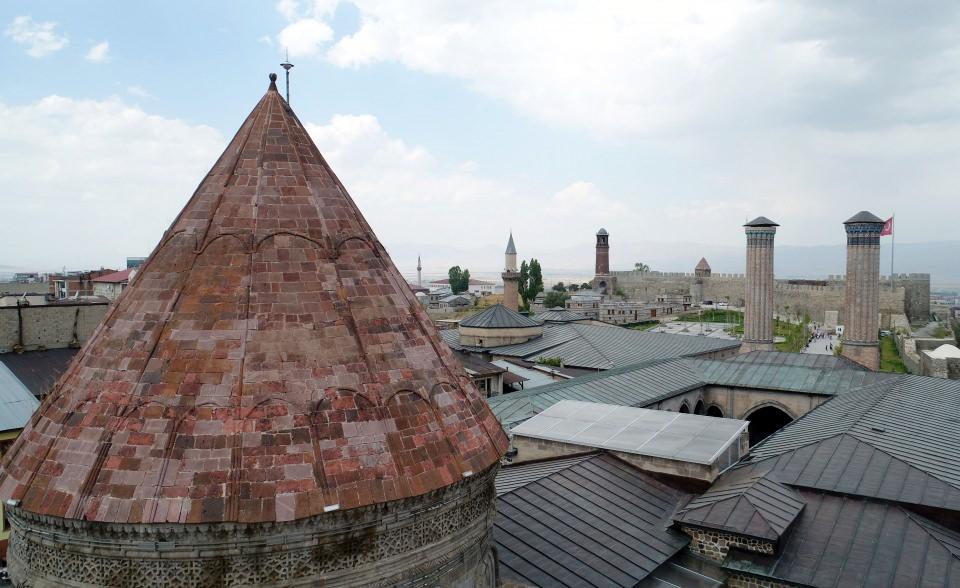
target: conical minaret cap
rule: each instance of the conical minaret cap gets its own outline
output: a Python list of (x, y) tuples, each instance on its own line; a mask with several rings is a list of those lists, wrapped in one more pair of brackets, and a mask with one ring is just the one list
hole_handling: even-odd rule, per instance
[(484, 400), (438, 334), (358, 208), (279, 93), (272, 75), (271, 85), (130, 284), (8, 452), (0, 476), (0, 498), (17, 500), (23, 511), (78, 520), (121, 523), (192, 523), (285, 521), (417, 496), (474, 476), (496, 464), (508, 445), (506, 436)]

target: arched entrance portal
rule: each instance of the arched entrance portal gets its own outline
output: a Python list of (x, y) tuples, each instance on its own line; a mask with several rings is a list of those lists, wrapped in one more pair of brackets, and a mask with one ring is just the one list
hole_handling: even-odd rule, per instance
[(707, 416), (723, 418), (723, 412), (717, 405), (712, 405), (707, 408), (706, 414)]
[(703, 401), (702, 400), (698, 400), (695, 407), (694, 414), (701, 415), (705, 414), (705, 410)]
[(793, 418), (783, 410), (774, 406), (764, 406), (754, 411), (747, 416), (745, 420), (749, 421), (749, 442), (751, 447), (791, 422)]
[(680, 407), (678, 412), (683, 413), (688, 413), (690, 412), (688, 404), (687, 404), (685, 400)]

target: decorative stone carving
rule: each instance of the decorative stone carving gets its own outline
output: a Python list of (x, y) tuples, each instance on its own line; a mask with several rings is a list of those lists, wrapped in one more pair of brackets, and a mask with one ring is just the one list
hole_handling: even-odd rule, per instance
[(132, 525), (86, 522), (33, 514), (14, 507), (6, 507), (12, 529), (8, 557), (11, 574), (19, 587), (83, 586), (165, 588), (172, 586), (215, 588), (234, 586), (308, 586), (323, 582), (323, 586), (384, 585), (453, 585), (495, 587), (497, 575), (491, 530), (494, 514), (494, 481), (497, 465), (487, 471), (446, 488), (418, 497), (283, 523), (240, 524), (226, 523), (187, 525)]

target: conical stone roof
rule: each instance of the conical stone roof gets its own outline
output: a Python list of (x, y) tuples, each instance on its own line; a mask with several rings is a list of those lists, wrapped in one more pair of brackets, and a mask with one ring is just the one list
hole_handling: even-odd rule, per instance
[(695, 268), (695, 270), (710, 270), (711, 268), (705, 257), (702, 257), (700, 261), (698, 263)]
[(371, 229), (298, 120), (272, 84), (159, 243), (153, 253), (9, 451), (0, 474), (0, 498), (18, 500), (21, 509), (41, 515), (115, 523), (188, 523), (285, 521), (420, 495), (477, 474), (497, 463), (508, 444), (502, 428), (438, 334)]

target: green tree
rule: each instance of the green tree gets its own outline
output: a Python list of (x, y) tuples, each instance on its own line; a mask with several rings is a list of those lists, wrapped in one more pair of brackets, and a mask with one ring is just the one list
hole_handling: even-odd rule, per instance
[(579, 285), (575, 283), (571, 283), (567, 288), (569, 292), (576, 292), (580, 289)]
[(558, 291), (551, 291), (546, 294), (544, 300), (544, 308), (565, 307), (565, 303), (569, 296), (567, 293)]
[(552, 290), (558, 292), (565, 292), (568, 290), (562, 281), (557, 283), (552, 286)]
[(592, 289), (592, 285), (588, 282), (584, 282), (580, 287), (581, 289), (588, 290)]
[(448, 271), (449, 284), (453, 293), (457, 294), (464, 291), (460, 288), (462, 281), (462, 271), (459, 265), (451, 267)]
[(544, 287), (542, 275), (541, 267), (537, 259), (531, 258), (529, 266), (529, 281), (527, 291), (527, 301), (532, 300), (536, 298), (537, 294), (544, 291)]
[(470, 276), (469, 269), (464, 269), (461, 275), (460, 280), (460, 286), (459, 291), (464, 292), (469, 290)]
[(529, 278), (529, 268), (527, 263), (524, 259), (520, 265), (518, 285), (518, 292), (524, 307), (528, 307), (528, 298), (527, 294)]
[(635, 271), (644, 272), (649, 272), (650, 270), (649, 266), (648, 265), (641, 262), (636, 262), (635, 265)]

